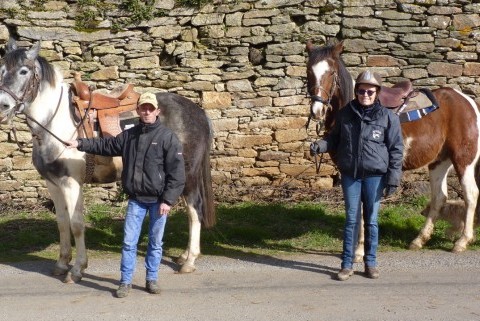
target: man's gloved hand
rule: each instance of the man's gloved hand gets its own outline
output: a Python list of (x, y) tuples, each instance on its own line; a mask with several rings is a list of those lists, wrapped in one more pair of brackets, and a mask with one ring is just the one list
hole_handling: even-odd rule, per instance
[(321, 153), (325, 153), (327, 150), (327, 144), (325, 140), (319, 140), (310, 144), (310, 155), (313, 156)]
[(393, 194), (394, 194), (397, 188), (397, 186), (391, 185), (387, 185), (384, 192), (384, 197), (388, 197)]

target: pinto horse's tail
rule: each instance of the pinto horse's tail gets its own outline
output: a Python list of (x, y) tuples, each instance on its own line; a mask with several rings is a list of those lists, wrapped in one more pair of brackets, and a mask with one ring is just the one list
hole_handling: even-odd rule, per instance
[[(475, 181), (478, 187), (480, 188), (480, 160), (476, 162), (474, 174), (475, 172)], [(475, 221), (477, 224), (480, 223), (480, 194), (479, 197), (477, 199), (477, 203), (475, 213)]]
[[(474, 173), (475, 177), (475, 181), (478, 187), (480, 188), (480, 158), (475, 165)], [(477, 202), (474, 221), (475, 221), (475, 226), (479, 224), (480, 224), (480, 193), (478, 199), (477, 197)], [(480, 114), (480, 108), (479, 104), (475, 102), (476, 107)], [(478, 139), (480, 140), (480, 136)], [(479, 130), (480, 132), (480, 127)]]

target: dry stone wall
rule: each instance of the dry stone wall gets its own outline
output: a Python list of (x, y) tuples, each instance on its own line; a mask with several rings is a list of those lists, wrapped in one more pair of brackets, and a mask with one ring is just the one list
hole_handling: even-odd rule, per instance
[[(345, 48), (343, 58), (354, 77), (367, 67), (381, 74), (388, 84), (407, 78), (412, 80), (416, 86), (428, 87), (449, 86), (461, 89), (475, 99), (479, 96), (480, 54), (480, 1), (450, 0), (279, 0), (215, 1), (200, 8), (180, 8), (171, 0), (158, 0), (154, 8), (163, 15), (114, 31), (115, 19), (129, 15), (119, 8), (120, 0), (101, 1), (112, 6), (111, 10), (98, 15), (95, 29), (79, 30), (74, 22), (81, 12), (78, 1), (21, 1), (5, 0), (0, 3), (0, 48), (4, 47), (9, 37), (15, 37), (21, 46), (29, 46), (38, 40), (42, 40), (41, 54), (61, 70), (66, 82), (70, 82), (74, 71), (82, 72), (83, 78), (100, 89), (109, 90), (122, 83), (133, 83), (139, 91), (169, 91), (188, 97), (204, 108), (212, 120), (215, 137), (212, 149), (212, 169), (215, 193), (218, 200), (265, 199), (307, 195), (307, 191), (331, 188), (335, 177), (335, 169), (326, 157), (318, 175), (308, 153), (308, 145), (315, 137), (313, 128), (305, 129), (310, 102), (306, 95), (305, 67), (306, 63), (305, 43), (310, 38), (317, 44), (323, 44), (332, 39), (343, 39)], [(2, 202), (35, 203), (48, 198), (44, 183), (32, 166), (28, 129), (20, 118), (14, 122), (18, 140), (28, 146), (20, 150), (14, 141), (10, 125), (3, 125), (0, 134), (0, 198)], [(117, 198), (118, 185), (112, 184), (105, 186), (92, 186), (87, 191), (97, 199), (110, 200)], [(419, 181), (420, 171), (408, 175)]]

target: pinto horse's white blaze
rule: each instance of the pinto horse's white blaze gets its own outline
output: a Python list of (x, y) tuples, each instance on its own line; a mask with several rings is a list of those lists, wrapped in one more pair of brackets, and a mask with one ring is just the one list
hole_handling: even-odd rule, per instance
[[(311, 93), (313, 95), (319, 96), (326, 100), (330, 97), (324, 96), (329, 93), (323, 92), (320, 83), (320, 81), (325, 74), (331, 69), (327, 61), (321, 61), (313, 66), (312, 65), (312, 70), (315, 76), (317, 85), (314, 89), (315, 92)], [(311, 107), (311, 111), (313, 115), (314, 115), (316, 119), (322, 119), (325, 117), (326, 109), (329, 107), (319, 101), (314, 101)]]

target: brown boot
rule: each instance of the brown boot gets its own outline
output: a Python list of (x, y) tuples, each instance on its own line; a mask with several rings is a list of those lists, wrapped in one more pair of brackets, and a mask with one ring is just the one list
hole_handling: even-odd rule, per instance
[(123, 298), (127, 296), (128, 296), (129, 292), (131, 288), (131, 284), (124, 284), (122, 283), (116, 291), (116, 296), (119, 298)]
[(146, 284), (146, 291), (150, 293), (151, 294), (160, 294), (161, 292), (161, 290), (157, 283), (157, 281), (148, 281), (147, 279)]
[(371, 267), (365, 266), (365, 273), (368, 278), (375, 279), (379, 278), (379, 271), (377, 267)]
[(353, 274), (353, 269), (349, 269), (343, 268), (338, 272), (337, 277), (337, 279), (341, 281), (345, 281), (349, 279)]

